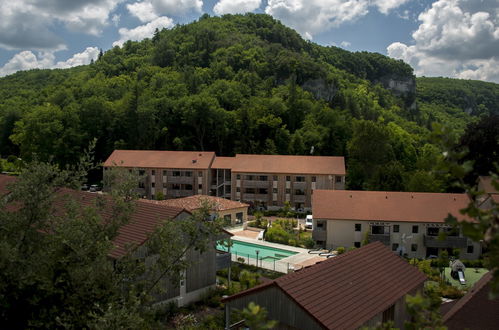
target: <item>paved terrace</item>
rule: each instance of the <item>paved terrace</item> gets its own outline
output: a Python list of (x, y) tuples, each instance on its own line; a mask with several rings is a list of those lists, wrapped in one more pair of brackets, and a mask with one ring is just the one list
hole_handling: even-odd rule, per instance
[[(258, 232), (249, 230), (234, 230), (232, 240), (234, 240), (276, 248), (296, 252), (298, 253), (274, 262), (259, 260), (258, 266), (266, 269), (278, 271), (284, 273), (307, 266), (312, 265), (318, 262), (326, 260), (326, 257), (321, 257), (316, 254), (309, 254), (308, 249), (264, 241), (256, 239)], [(249, 257), (248, 264), (256, 265), (256, 258)], [(237, 256), (232, 253), (232, 260), (237, 261)]]

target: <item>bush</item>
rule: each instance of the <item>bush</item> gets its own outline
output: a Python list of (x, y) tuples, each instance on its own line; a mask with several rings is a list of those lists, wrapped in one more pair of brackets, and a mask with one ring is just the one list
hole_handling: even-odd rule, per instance
[(338, 247), (336, 250), (338, 254), (339, 255), (345, 253), (345, 248), (343, 247)]
[(296, 240), (292, 239), (289, 239), (288, 241), (288, 245), (293, 246), (297, 246)]
[(315, 245), (315, 241), (311, 238), (309, 237), (301, 241), (302, 244), (305, 248), (310, 249), (314, 247)]
[(440, 291), (441, 296), (445, 298), (453, 299), (457, 299), (460, 298), (464, 296), (464, 292), (457, 288), (457, 287), (450, 285), (445, 285), (441, 284)]

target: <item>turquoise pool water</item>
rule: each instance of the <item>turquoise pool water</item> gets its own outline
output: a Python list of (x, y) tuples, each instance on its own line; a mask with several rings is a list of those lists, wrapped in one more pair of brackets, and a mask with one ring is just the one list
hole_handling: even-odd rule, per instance
[[(235, 255), (247, 258), (252, 258), (256, 259), (256, 250), (259, 251), (258, 255), (259, 259), (264, 260), (270, 261), (274, 260), (278, 260), (297, 254), (297, 252), (290, 251), (282, 249), (265, 246), (256, 244), (239, 241), (235, 240), (231, 240), (233, 244), (231, 248), (231, 253)], [(227, 247), (226, 247), (219, 243), (216, 248), (223, 251), (227, 251)]]

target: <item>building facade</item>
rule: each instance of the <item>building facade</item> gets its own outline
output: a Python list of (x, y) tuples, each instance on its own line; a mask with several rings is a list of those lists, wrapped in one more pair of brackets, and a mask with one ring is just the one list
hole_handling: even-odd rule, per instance
[(104, 164), (104, 173), (110, 167), (123, 167), (137, 170), (143, 178), (137, 191), (146, 199), (155, 199), (160, 191), (166, 199), (185, 197), (199, 194), (215, 196), (248, 203), (258, 209), (280, 209), (288, 203), (294, 210), (307, 211), (311, 209), (311, 192), (316, 189), (344, 189), (346, 172), (343, 157), (317, 156), (255, 155), (238, 154), (234, 157), (216, 157), (213, 152), (161, 151), (115, 150)]
[(312, 237), (318, 246), (323, 246), (329, 249), (341, 247), (359, 247), (367, 242), (380, 241), (397, 253), (413, 258), (424, 258), (432, 256), (438, 256), (444, 249), (451, 253), (455, 249), (459, 249), (461, 259), (477, 259), (481, 254), (481, 245), (463, 236), (460, 231), (446, 224), (445, 220), (450, 213), (459, 218), (465, 217), (458, 212), (469, 204), (469, 197), (465, 194), (413, 193), (409, 192), (349, 191), (334, 191), (316, 190), (313, 196), (313, 211), (314, 218)]

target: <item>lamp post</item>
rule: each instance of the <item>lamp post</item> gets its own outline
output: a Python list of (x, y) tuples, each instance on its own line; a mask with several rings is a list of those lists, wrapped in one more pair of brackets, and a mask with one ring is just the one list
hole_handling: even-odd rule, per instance
[(258, 256), (260, 251), (259, 250), (255, 250), (256, 254), (256, 265), (258, 268)]

